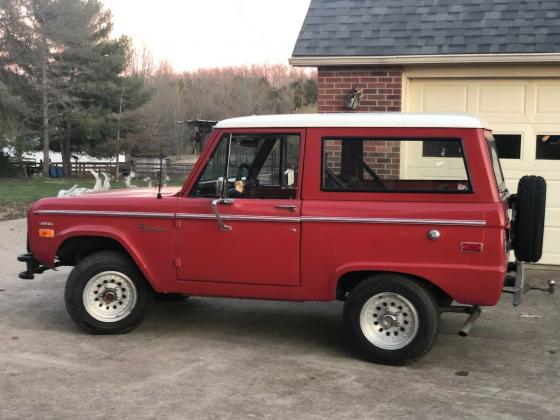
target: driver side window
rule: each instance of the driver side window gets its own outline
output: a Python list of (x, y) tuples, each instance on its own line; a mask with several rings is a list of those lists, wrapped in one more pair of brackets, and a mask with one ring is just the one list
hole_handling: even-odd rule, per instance
[(300, 136), (295, 134), (224, 134), (190, 194), (193, 197), (217, 197), (216, 183), (220, 177), (227, 178), (227, 197), (234, 198), (288, 199), (296, 197), (300, 146)]

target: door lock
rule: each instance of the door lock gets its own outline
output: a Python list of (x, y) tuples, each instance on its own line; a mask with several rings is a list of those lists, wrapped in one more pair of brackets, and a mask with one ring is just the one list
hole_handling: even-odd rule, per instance
[(428, 235), (427, 235), (430, 240), (434, 241), (438, 240), (441, 236), (441, 234), (438, 230), (434, 229), (428, 232)]

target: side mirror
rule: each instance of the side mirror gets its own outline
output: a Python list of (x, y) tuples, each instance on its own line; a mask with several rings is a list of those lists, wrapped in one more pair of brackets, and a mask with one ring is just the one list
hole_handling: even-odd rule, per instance
[(219, 177), (216, 182), (216, 194), (220, 199), (226, 198), (227, 194), (227, 179), (223, 177)]
[(295, 183), (295, 171), (292, 169), (287, 169), (284, 173), (285, 181), (286, 185), (290, 187), (294, 185)]

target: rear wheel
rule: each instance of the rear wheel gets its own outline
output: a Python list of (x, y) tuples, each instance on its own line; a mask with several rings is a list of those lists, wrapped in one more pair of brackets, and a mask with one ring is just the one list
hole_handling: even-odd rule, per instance
[(544, 229), (546, 201), (546, 192), (547, 186), (544, 178), (536, 176), (525, 176), (520, 179), (518, 189), (515, 201), (515, 211), (513, 223), (513, 243), (516, 259), (520, 261), (529, 262), (537, 262), (542, 257)]
[(438, 305), (432, 294), (425, 288), (411, 279), (396, 275), (378, 275), (362, 282), (353, 289), (345, 302), (344, 311), (344, 319), (346, 331), (355, 350), (368, 361), (393, 365), (404, 365), (419, 359), (430, 350), (437, 336), (439, 317)]
[(80, 328), (89, 333), (102, 334), (122, 333), (132, 330), (142, 322), (152, 297), (152, 292), (143, 276), (128, 257), (120, 253), (112, 251), (101, 251), (88, 256), (79, 262), (68, 277), (65, 290), (65, 302), (68, 313)]

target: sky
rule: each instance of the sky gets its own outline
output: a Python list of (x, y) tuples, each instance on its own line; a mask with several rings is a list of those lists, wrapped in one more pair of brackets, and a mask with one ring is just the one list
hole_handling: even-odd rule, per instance
[(124, 34), (130, 36), (137, 47), (144, 45), (150, 50), (156, 61), (168, 60), (175, 70), (181, 71), (202, 68), (236, 66), (252, 64), (287, 64), (311, 0), (104, 0), (105, 5), (113, 12), (114, 36)]

